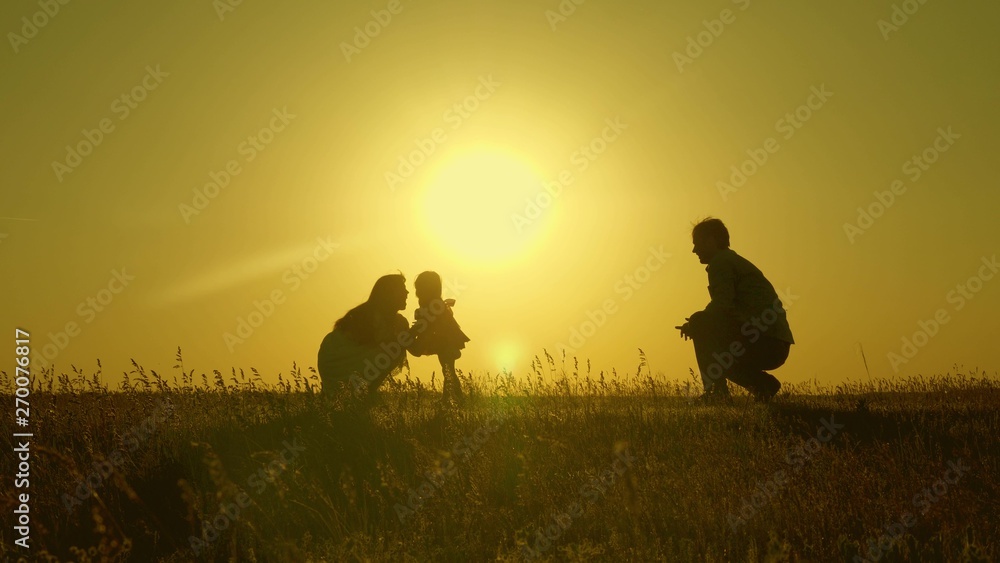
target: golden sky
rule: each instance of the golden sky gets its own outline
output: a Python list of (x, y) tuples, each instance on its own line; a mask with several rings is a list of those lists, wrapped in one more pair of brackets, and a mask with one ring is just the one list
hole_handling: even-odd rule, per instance
[[(177, 345), (197, 372), (252, 366), (271, 376), (298, 363), (314, 367), (319, 343), (339, 316), (365, 299), (376, 277), (401, 270), (411, 283), (407, 318), (417, 305), (411, 281), (424, 269), (441, 273), (469, 342), (459, 369), (526, 372), (534, 355), (568, 346), (599, 369), (634, 371), (643, 348), (654, 372), (687, 379), (695, 354), (673, 327), (708, 302), (705, 269), (691, 252), (690, 227), (703, 216), (719, 216), (730, 228), (733, 249), (755, 263), (784, 295), (795, 342), (787, 364), (773, 373), (783, 381), (864, 379), (860, 343), (873, 376), (945, 373), (957, 364), (997, 371), (1000, 300), (997, 158), (1000, 123), (1000, 51), (995, 30), (1000, 4), (911, 0), (841, 3), (540, 1), (323, 3), (319, 2), (72, 3), (17, 1), (0, 7), (7, 44), (0, 55), (4, 120), (0, 246), (4, 325), (30, 330), (34, 348), (67, 372), (71, 363), (91, 371), (98, 357), (115, 383), (132, 359), (169, 375)], [(433, 358), (416, 358), (410, 364), (422, 376), (439, 367)]]

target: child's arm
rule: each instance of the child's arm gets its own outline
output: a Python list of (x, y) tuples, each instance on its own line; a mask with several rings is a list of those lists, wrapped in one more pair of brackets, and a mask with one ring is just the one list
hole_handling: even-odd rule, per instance
[(424, 355), (424, 344), (421, 338), (422, 334), (428, 329), (427, 321), (424, 317), (424, 312), (422, 308), (418, 308), (414, 314), (415, 322), (409, 328), (409, 335), (410, 345), (406, 348), (412, 355), (417, 356)]

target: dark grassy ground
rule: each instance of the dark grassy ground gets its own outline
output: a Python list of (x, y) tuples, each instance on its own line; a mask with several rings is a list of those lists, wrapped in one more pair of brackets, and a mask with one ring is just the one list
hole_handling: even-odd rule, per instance
[[(256, 377), (203, 380), (215, 390), (194, 390), (190, 373), (172, 385), (137, 370), (127, 393), (109, 393), (83, 375), (63, 379), (64, 392), (33, 392), (32, 537), (35, 557), (47, 552), (60, 560), (179, 561), (277, 561), (692, 560), (851, 561), (857, 554), (870, 560), (989, 560), (996, 557), (1000, 525), (1000, 388), (996, 376), (951, 374), (937, 378), (845, 385), (830, 389), (803, 386), (781, 394), (771, 405), (750, 404), (742, 396), (726, 407), (692, 404), (688, 385), (642, 375), (591, 378), (575, 371), (541, 374), (538, 369), (529, 382), (502, 375), (473, 377), (471, 403), (464, 409), (442, 408), (437, 394), (407, 379), (394, 385), (382, 402), (366, 410), (342, 407), (304, 390), (308, 380), (295, 372), (282, 390), (263, 390)], [(12, 559), (13, 480), (3, 480), (3, 556)]]

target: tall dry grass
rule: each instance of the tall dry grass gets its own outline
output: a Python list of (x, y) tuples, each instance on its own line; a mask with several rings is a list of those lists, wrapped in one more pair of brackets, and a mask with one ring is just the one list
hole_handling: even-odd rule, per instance
[[(137, 364), (112, 387), (102, 372), (39, 373), (31, 396), (35, 433), (32, 472), (33, 543), (36, 556), (62, 561), (182, 561), (525, 560), (682, 561), (915, 560), (989, 560), (997, 555), (1000, 466), (1000, 385), (995, 374), (961, 370), (934, 377), (788, 385), (770, 405), (758, 405), (739, 394), (732, 405), (703, 406), (693, 401), (698, 385), (690, 372), (682, 379), (652, 373), (641, 352), (636, 371), (596, 373), (573, 358), (536, 357), (527, 376), (504, 373), (461, 374), (471, 399), (461, 410), (441, 404), (437, 376), (426, 386), (407, 371), (389, 384), (378, 405), (341, 404), (320, 394), (316, 371), (294, 368), (271, 385), (255, 370), (197, 375), (185, 370), (179, 349), (175, 372), (166, 377)], [(3, 483), (3, 557), (11, 557), (13, 490), (9, 479)], [(934, 494), (935, 484), (956, 461), (969, 467), (942, 495)], [(825, 443), (824, 421), (844, 426)], [(10, 390), (10, 376), (2, 373), (0, 387)], [(913, 525), (899, 524), (910, 513)]]

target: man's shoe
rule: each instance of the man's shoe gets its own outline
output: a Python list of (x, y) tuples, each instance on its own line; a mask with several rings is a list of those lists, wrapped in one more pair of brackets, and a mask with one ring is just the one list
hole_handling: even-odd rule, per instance
[(729, 405), (734, 403), (732, 397), (727, 391), (726, 393), (709, 391), (695, 399), (696, 403), (704, 405)]
[(772, 384), (765, 390), (754, 393), (755, 401), (761, 403), (768, 403), (780, 391), (781, 385), (780, 381), (779, 381), (771, 375), (764, 372), (761, 373), (772, 380)]

